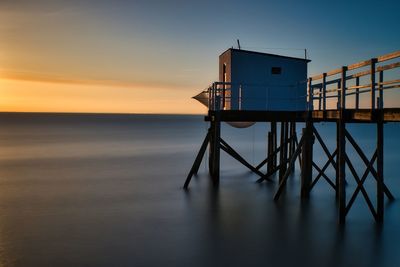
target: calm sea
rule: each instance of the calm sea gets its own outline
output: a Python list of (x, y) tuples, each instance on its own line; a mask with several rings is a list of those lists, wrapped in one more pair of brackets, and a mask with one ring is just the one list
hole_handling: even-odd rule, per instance
[[(204, 161), (197, 177), (193, 179), (188, 192), (182, 190), (183, 183), (206, 133), (207, 125), (201, 116), (121, 115), (0, 114), (0, 266), (218, 266), (400, 266), (400, 201), (387, 202), (383, 228), (376, 225), (361, 194), (349, 214), (345, 228), (338, 227), (334, 192), (322, 179), (313, 190), (309, 202), (301, 201), (299, 194), (299, 166), (289, 181), (285, 193), (277, 204), (272, 199), (278, 183), (255, 184), (257, 177), (233, 159), (221, 152), (221, 184), (219, 190), (212, 190)], [(259, 123), (247, 129), (237, 129), (223, 125), (222, 136), (250, 162), (256, 164), (265, 157), (268, 123)], [(400, 125), (386, 124), (385, 129), (385, 182), (395, 196), (400, 199), (399, 155), (400, 147)], [(359, 124), (348, 127), (370, 158), (375, 146), (375, 127)], [(328, 123), (317, 125), (331, 150), (335, 144), (335, 126)], [(353, 150), (348, 149), (349, 156), (353, 159), (359, 173), (363, 173), (364, 167)], [(316, 161), (322, 164), (327, 160), (317, 143), (314, 151)], [(375, 202), (373, 178), (367, 180), (367, 190)], [(354, 191), (356, 182), (349, 176), (347, 188)], [(334, 176), (331, 166), (327, 174)]]

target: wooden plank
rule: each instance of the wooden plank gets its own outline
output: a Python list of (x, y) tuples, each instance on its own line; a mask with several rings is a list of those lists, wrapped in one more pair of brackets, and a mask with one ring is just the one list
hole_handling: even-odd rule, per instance
[(332, 76), (333, 75), (340, 74), (342, 70), (342, 68), (337, 68), (339, 69), (330, 70), (332, 71), (327, 72), (327, 76)]
[(394, 52), (380, 56), (377, 58), (377, 62), (381, 62), (389, 60), (400, 57), (400, 51), (396, 51)]
[(348, 70), (352, 70), (363, 67), (370, 65), (371, 61), (372, 60), (365, 60), (367, 61), (363, 61), (349, 65), (348, 66)]
[[(376, 67), (376, 71), (383, 71), (392, 69), (400, 67), (400, 62), (395, 62), (397, 63), (394, 63), (382, 66), (378, 66)], [(369, 70), (365, 70), (367, 71), (364, 71), (352, 74), (346, 77), (347, 80), (359, 77), (366, 76), (371, 74), (371, 71)], [(328, 83), (332, 81), (330, 81), (326, 82)], [(333, 81), (331, 82), (333, 83), (335, 82)]]
[(317, 75), (309, 77), (313, 80), (318, 80), (323, 78), (323, 74), (319, 74)]
[(400, 67), (400, 62), (395, 62), (397, 63), (394, 63), (382, 66), (377, 67), (377, 71), (383, 71), (393, 69), (399, 67)]
[[(221, 121), (236, 121), (247, 122), (245, 121), (254, 122), (272, 122), (273, 126), (276, 122), (285, 121), (305, 122), (308, 112), (306, 111), (235, 111), (227, 110), (225, 111), (220, 111), (221, 117)], [(372, 123), (376, 122), (377, 115), (376, 111), (372, 111), (369, 109), (345, 109), (345, 118), (346, 122), (355, 122), (359, 121)], [(313, 121), (336, 121), (339, 117), (339, 110), (327, 110), (325, 111), (311, 111)], [(400, 122), (400, 108), (385, 108), (383, 112), (384, 118), (384, 122)], [(205, 117), (205, 121), (211, 121), (211, 118), (215, 112), (210, 110), (209, 115)]]

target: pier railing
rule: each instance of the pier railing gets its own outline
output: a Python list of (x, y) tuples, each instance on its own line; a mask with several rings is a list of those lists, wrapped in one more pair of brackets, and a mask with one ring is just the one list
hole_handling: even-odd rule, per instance
[[(384, 108), (384, 92), (388, 90), (400, 88), (400, 79), (394, 79), (400, 76), (398, 72), (394, 73), (400, 66), (400, 50), (392, 53), (338, 68), (325, 73), (313, 76), (308, 79), (308, 109), (321, 111), (351, 108), (357, 109), (364, 108), (373, 110)], [(370, 98), (366, 101), (361, 101), (361, 95)]]
[[(300, 83), (275, 84), (247, 83), (215, 82), (210, 85), (204, 92), (204, 97), (208, 97), (208, 104), (209, 110), (287, 110), (307, 110), (306, 80)], [(283, 93), (277, 94), (276, 91), (278, 89), (283, 92), (287, 92), (287, 94)], [(264, 92), (261, 94), (258, 92)]]

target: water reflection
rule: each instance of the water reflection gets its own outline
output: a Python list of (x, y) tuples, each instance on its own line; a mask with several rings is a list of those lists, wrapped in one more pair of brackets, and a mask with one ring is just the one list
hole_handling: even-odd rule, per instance
[[(384, 255), (385, 232), (382, 226), (374, 223), (373, 218), (369, 218), (366, 212), (361, 220), (350, 218), (347, 225), (338, 225), (337, 214), (337, 205), (334, 192), (318, 200), (321, 196), (312, 196), (307, 200), (301, 200), (299, 189), (294, 178), (278, 202), (274, 202), (272, 198), (276, 185), (267, 184), (259, 187), (255, 184), (240, 185), (239, 177), (235, 177), (233, 182), (223, 181), (220, 187), (216, 189), (211, 186), (211, 182), (206, 182), (202, 185), (196, 184), (202, 190), (194, 189), (188, 193), (187, 203), (190, 210), (188, 216), (201, 212), (204, 216), (201, 220), (197, 221), (195, 229), (201, 228), (203, 233), (206, 237), (198, 247), (202, 252), (205, 258), (212, 259), (213, 264), (226, 264), (230, 266), (259, 265), (267, 263), (279, 266), (390, 266), (394, 262), (387, 262)], [(255, 197), (247, 191), (253, 191), (253, 194), (261, 194)], [(394, 234), (398, 236), (399, 232), (396, 228)], [(210, 178), (205, 176), (200, 178), (206, 180)], [(262, 190), (255, 193), (257, 187)], [(241, 187), (241, 191), (237, 190), (236, 186)], [(207, 197), (206, 201), (198, 199)]]

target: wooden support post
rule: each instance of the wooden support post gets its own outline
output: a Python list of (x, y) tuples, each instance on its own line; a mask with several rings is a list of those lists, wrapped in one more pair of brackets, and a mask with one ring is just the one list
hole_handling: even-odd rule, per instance
[(274, 155), (272, 159), (272, 164), (273, 168), (276, 168), (277, 166), (277, 156), (275, 152), (277, 149), (277, 124), (274, 120), (272, 123), (271, 121), (271, 125), (272, 141), (272, 151), (274, 154)]
[(377, 124), (377, 206), (376, 208), (377, 212), (377, 216), (376, 220), (379, 222), (383, 222), (384, 212), (384, 180), (383, 159), (384, 155), (383, 150), (384, 135), (383, 134), (383, 110), (380, 111), (380, 116), (379, 120)]
[(336, 153), (335, 170), (336, 178), (335, 176), (336, 194), (336, 200), (339, 201), (339, 156), (338, 149), (340, 144), (339, 135), (339, 129), (340, 125), (339, 120), (337, 120), (336, 125)]
[(285, 135), (284, 139), (285, 143), (284, 148), (285, 167), (285, 172), (286, 172), (288, 165), (288, 156), (289, 140), (289, 122), (285, 122)]
[(270, 172), (273, 168), (273, 161), (272, 154), (273, 148), (272, 131), (268, 132), (268, 137), (267, 152), (267, 156), (268, 160), (267, 165), (267, 172)]
[(286, 140), (287, 132), (286, 128), (287, 128), (286, 122), (281, 122), (280, 141), (280, 166), (279, 177), (279, 181), (280, 183), (282, 179), (284, 174), (286, 171), (286, 166), (287, 161), (286, 154)]
[[(292, 158), (293, 155), (295, 151), (296, 142), (295, 144), (296, 130), (296, 123), (297, 122), (294, 121), (290, 122), (290, 132), (289, 153), (289, 158)], [(292, 174), (294, 172), (294, 168), (293, 168), (290, 170)]]
[(375, 82), (376, 64), (377, 60), (378, 59), (374, 58), (372, 60), (371, 58), (370, 71), (371, 92), (371, 110), (374, 110), (376, 106), (375, 103), (376, 102), (375, 95)]
[[(300, 140), (298, 145), (292, 157), (290, 158), (289, 163), (289, 169), (293, 167), (296, 159), (299, 155), (302, 149), (301, 149), (305, 140), (305, 136), (303, 135)], [(279, 198), (283, 190), (288, 177), (290, 174), (289, 170), (287, 170), (283, 177), (281, 183), (280, 181), (278, 189), (274, 196), (274, 200), (277, 201)]]
[(302, 154), (301, 177), (301, 198), (308, 198), (310, 192), (312, 181), (312, 173), (313, 151), (313, 142), (312, 123), (310, 120), (306, 122), (306, 126), (303, 130), (304, 141), (302, 147)]
[(220, 164), (220, 129), (221, 125), (220, 118), (220, 97), (216, 95), (215, 104), (216, 109), (214, 113), (211, 117), (210, 145), (209, 166), (210, 174), (214, 185), (216, 186), (219, 184)]
[[(356, 88), (355, 97), (355, 109), (358, 110), (359, 108), (359, 89), (358, 87)], [(360, 84), (360, 78), (358, 77), (356, 77), (356, 86), (357, 86), (361, 85)]]
[(346, 207), (346, 200), (345, 179), (346, 179), (345, 170), (345, 124), (343, 119), (340, 119), (338, 123), (338, 156), (337, 163), (338, 183), (337, 188), (339, 204), (339, 223), (345, 223)]
[(339, 223), (343, 224), (345, 222), (346, 210), (346, 192), (345, 188), (346, 178), (345, 170), (346, 168), (345, 164), (346, 162), (345, 133), (345, 120), (344, 115), (346, 104), (346, 75), (347, 67), (342, 67), (341, 80), (340, 114), (338, 125), (338, 158), (337, 163), (338, 161), (338, 184), (339, 210)]

